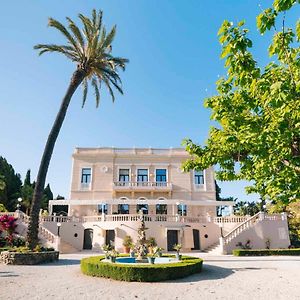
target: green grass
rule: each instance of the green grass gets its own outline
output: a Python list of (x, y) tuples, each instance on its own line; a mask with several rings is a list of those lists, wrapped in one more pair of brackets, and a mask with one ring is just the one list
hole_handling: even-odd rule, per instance
[(155, 282), (176, 279), (185, 277), (197, 273), (201, 272), (203, 260), (199, 258), (184, 256), (181, 262), (161, 264), (119, 264), (103, 262), (104, 256), (93, 257), (85, 258), (81, 260), (81, 271), (85, 274), (91, 276), (109, 278), (117, 280), (126, 281), (151, 282)]
[(294, 248), (292, 249), (257, 249), (251, 250), (237, 249), (233, 250), (233, 255), (236, 256), (281, 256), (281, 255), (285, 256), (294, 255), (292, 256), (299, 255), (300, 255), (300, 248)]

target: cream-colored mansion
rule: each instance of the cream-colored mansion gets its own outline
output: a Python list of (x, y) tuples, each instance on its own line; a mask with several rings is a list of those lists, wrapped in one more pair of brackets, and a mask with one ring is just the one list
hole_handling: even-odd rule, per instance
[[(212, 168), (201, 171), (191, 171), (185, 174), (181, 168), (182, 162), (189, 158), (188, 152), (181, 148), (160, 149), (144, 148), (76, 148), (73, 157), (70, 200), (51, 200), (49, 204), (50, 215), (42, 219), (41, 226), (59, 238), (60, 247), (63, 252), (87, 249), (99, 250), (102, 244), (110, 244), (121, 252), (123, 248), (122, 244), (125, 236), (130, 235), (135, 242), (137, 235), (137, 231), (142, 213), (148, 229), (146, 233), (147, 237), (155, 237), (159, 246), (169, 251), (173, 250), (173, 244), (181, 243), (184, 251), (203, 250), (214, 248), (222, 252), (231, 252), (238, 242), (244, 243), (249, 239), (255, 248), (264, 248), (266, 239), (271, 240), (271, 247), (287, 247), (289, 243), (286, 219), (284, 215), (276, 215), (268, 216), (262, 213), (252, 217), (238, 217), (234, 216), (220, 217), (216, 215), (217, 207), (221, 205), (229, 207), (228, 211), (232, 212), (232, 202), (222, 202), (216, 201), (216, 197), (214, 173)], [(67, 216), (63, 215), (62, 211), (67, 211)]]

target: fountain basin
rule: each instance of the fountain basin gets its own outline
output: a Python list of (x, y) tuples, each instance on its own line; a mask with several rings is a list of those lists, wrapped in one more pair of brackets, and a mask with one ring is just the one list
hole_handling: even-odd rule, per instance
[(124, 257), (119, 257), (119, 262), (111, 263), (102, 256), (95, 256), (82, 259), (81, 262), (81, 271), (87, 275), (108, 278), (125, 281), (153, 282), (176, 279), (184, 277), (201, 272), (203, 260), (195, 257), (184, 256), (182, 260), (178, 261), (173, 257), (162, 257), (156, 258), (156, 263), (152, 264), (143, 262), (141, 263), (136, 261), (136, 263), (132, 262), (136, 258)]

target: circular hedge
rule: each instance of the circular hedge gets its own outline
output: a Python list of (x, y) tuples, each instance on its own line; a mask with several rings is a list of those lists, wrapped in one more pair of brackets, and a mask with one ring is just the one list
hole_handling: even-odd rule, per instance
[(182, 278), (193, 274), (201, 272), (203, 260), (199, 258), (184, 256), (180, 262), (160, 264), (125, 264), (102, 262), (105, 256), (98, 256), (81, 259), (81, 271), (85, 274), (91, 276), (101, 277), (124, 281), (153, 282)]

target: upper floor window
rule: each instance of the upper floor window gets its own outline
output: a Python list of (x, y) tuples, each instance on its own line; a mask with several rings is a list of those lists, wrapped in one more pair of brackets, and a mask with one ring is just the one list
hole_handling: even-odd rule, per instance
[(119, 204), (118, 207), (118, 214), (129, 214), (129, 205), (127, 204)]
[(137, 204), (136, 209), (136, 210), (138, 214), (141, 210), (143, 214), (148, 214), (148, 204)]
[(194, 182), (197, 186), (198, 185), (204, 184), (204, 172), (202, 171), (198, 171), (194, 170)]
[(157, 204), (156, 207), (156, 214), (160, 214), (167, 215), (167, 204)]
[(85, 184), (89, 184), (91, 181), (91, 168), (82, 168), (81, 177), (81, 183)]
[(98, 213), (103, 214), (107, 214), (108, 209), (108, 205), (106, 204), (98, 204)]
[(166, 182), (167, 180), (166, 171), (167, 173), (166, 169), (156, 169), (156, 182)]
[(122, 182), (129, 182), (129, 169), (119, 169), (119, 181)]
[(148, 169), (138, 169), (137, 172), (137, 181), (143, 182), (147, 182), (148, 180)]
[(179, 204), (178, 206), (177, 204), (177, 211), (178, 215), (182, 216), (186, 216), (187, 214), (187, 205), (183, 204)]

